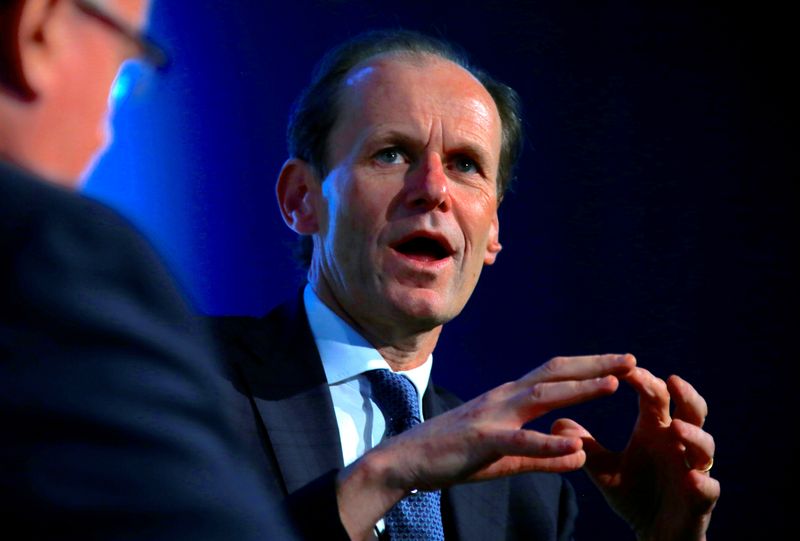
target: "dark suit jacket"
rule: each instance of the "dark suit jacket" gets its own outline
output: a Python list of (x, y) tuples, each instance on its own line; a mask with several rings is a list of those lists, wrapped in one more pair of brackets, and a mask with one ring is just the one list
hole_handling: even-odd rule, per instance
[(228, 401), (217, 358), (152, 250), (118, 215), (101, 205), (52, 185), (0, 161), (0, 533), (0, 537), (18, 539), (189, 539), (193, 540), (284, 539), (291, 537), (281, 517), (270, 510), (271, 500), (241, 460), (241, 442), (221, 404)]
[[(324, 372), (301, 302), (280, 306), (262, 318), (229, 317), (216, 319), (214, 323), (225, 349), (224, 355), (232, 367), (232, 382), (239, 394), (235, 407), (239, 412), (239, 429), (250, 442), (250, 451), (276, 492), (285, 496), (299, 517), (305, 517), (306, 535), (326, 540), (334, 532), (343, 535), (338, 519), (333, 482), (333, 474), (343, 467), (337, 424)], [(565, 540), (571, 538), (576, 511), (573, 490), (560, 476), (551, 474), (528, 474), (500, 480), (460, 485), (443, 491), (443, 514), (446, 536), (449, 541), (525, 540), (530, 541)], [(424, 415), (429, 418), (459, 405), (462, 401), (431, 382), (423, 398)]]

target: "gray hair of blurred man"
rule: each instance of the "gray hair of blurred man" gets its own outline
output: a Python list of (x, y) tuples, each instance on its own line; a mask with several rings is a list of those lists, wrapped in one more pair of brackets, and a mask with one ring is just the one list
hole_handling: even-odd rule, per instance
[[(350, 71), (364, 62), (379, 55), (395, 54), (420, 57), (435, 56), (452, 62), (468, 71), (486, 88), (496, 104), (501, 121), (502, 133), (501, 151), (497, 175), (498, 202), (500, 201), (514, 178), (514, 169), (522, 149), (521, 103), (518, 94), (510, 87), (494, 79), (484, 71), (471, 64), (465, 52), (452, 43), (417, 32), (403, 29), (372, 30), (353, 37), (329, 51), (315, 68), (310, 84), (304, 89), (295, 103), (290, 116), (287, 131), (287, 144), (290, 157), (300, 159), (310, 164), (322, 180), (327, 176), (329, 165), (327, 159), (328, 138), (338, 118), (339, 110), (338, 101), (343, 82)], [(309, 268), (313, 246), (310, 236), (301, 236), (295, 251), (295, 258), (302, 267)]]

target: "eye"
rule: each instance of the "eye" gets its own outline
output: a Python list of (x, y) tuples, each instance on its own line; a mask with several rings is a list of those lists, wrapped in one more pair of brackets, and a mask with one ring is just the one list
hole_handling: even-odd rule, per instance
[(453, 161), (453, 166), (458, 172), (471, 174), (479, 172), (479, 168), (476, 162), (472, 159), (466, 156), (457, 156)]
[(375, 159), (380, 162), (387, 164), (397, 164), (404, 163), (405, 159), (404, 155), (400, 149), (396, 147), (390, 147), (378, 151), (375, 155)]

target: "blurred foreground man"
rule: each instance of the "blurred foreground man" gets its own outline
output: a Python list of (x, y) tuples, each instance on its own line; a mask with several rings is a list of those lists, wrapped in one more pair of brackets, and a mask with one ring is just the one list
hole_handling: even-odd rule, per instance
[[(416, 540), (567, 540), (572, 534), (576, 510), (572, 488), (557, 473), (585, 467), (611, 504), (642, 540), (703, 540), (720, 487), (709, 474), (715, 442), (702, 428), (707, 411), (703, 397), (676, 375), (665, 382), (639, 367), (631, 354), (554, 358), (528, 374), (464, 404), (430, 381), (432, 354), (444, 324), (458, 315), (471, 295), (484, 265), (492, 265), (500, 253), (498, 209), (519, 151), (521, 130), (516, 93), (470, 66), (446, 44), (418, 34), (393, 31), (361, 36), (328, 53), (296, 107), (288, 131), (290, 156), (278, 178), (277, 197), (286, 224), (310, 242), (309, 282), (300, 298), (260, 318), (224, 318), (216, 321), (228, 351), (242, 427), (266, 474), (317, 538)], [(614, 393), (621, 380), (639, 393), (639, 418), (623, 453), (608, 453), (584, 428), (568, 418), (555, 421), (551, 435), (521, 428), (525, 423), (552, 410)]]
[(107, 93), (122, 62), (135, 57), (161, 65), (164, 56), (140, 33), (148, 5), (144, 0), (0, 0), (0, 427), (0, 515), (9, 539), (180, 539), (207, 540), (292, 538), (249, 469), (242, 465), (237, 436), (220, 404), (226, 402), (215, 357), (171, 280), (148, 245), (115, 212), (71, 192), (93, 154), (105, 144)]

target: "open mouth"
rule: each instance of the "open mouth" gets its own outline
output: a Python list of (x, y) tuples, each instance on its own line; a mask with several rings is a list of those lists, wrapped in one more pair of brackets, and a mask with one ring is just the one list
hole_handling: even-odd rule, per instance
[(414, 236), (414, 237), (406, 239), (392, 246), (393, 249), (407, 257), (422, 261), (439, 261), (451, 256), (453, 252), (445, 242), (439, 239), (423, 236)]

